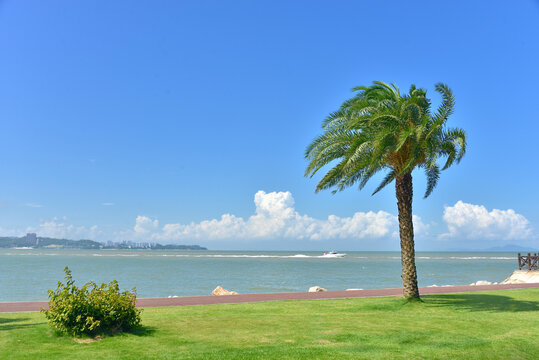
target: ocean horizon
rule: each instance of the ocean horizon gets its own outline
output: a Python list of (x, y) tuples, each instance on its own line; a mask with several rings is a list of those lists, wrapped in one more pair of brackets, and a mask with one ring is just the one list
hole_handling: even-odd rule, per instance
[[(56, 249), (0, 249), (0, 302), (17, 301), (47, 301), (47, 290), (56, 288), (58, 281), (63, 281), (65, 265), (72, 270), (74, 279), (79, 286), (89, 281), (100, 283), (117, 280), (122, 290), (136, 288), (138, 298), (209, 295), (217, 285), (240, 293), (258, 293), (306, 291), (312, 286), (320, 286), (329, 290), (394, 288), (402, 286), (400, 252), (382, 251), (347, 251), (345, 258), (327, 258), (322, 256), (322, 252), (310, 251), (196, 251), (172, 250), (163, 251), (147, 250), (78, 250)], [(517, 267), (517, 252), (416, 252), (419, 286), (467, 285), (482, 280), (500, 282), (507, 278)]]

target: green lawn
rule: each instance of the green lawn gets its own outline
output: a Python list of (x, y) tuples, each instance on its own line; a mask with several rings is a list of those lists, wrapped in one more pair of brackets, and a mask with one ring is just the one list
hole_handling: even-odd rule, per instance
[(20, 313), (0, 314), (0, 359), (144, 359), (265, 359), (269, 358), (286, 359), (320, 358), (339, 359), (353, 358), (412, 359), (461, 359), (537, 359), (539, 352), (539, 289), (527, 289), (424, 296), (424, 303), (408, 303), (396, 298), (374, 298), (308, 301), (289, 301), (242, 304), (159, 308), (145, 308), (142, 318), (144, 327), (134, 334), (122, 334), (89, 343), (78, 343), (68, 336), (58, 336), (47, 325), (43, 315), (38, 313)]

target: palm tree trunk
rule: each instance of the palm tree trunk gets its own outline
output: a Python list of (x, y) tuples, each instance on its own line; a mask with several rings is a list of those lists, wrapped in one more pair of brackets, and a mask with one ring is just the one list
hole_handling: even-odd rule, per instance
[(396, 193), (398, 209), (398, 215), (401, 251), (402, 274), (403, 288), (403, 296), (408, 299), (413, 298), (419, 298), (419, 294), (417, 282), (417, 274), (415, 262), (414, 237), (412, 214), (412, 207), (413, 189), (411, 172), (396, 178)]

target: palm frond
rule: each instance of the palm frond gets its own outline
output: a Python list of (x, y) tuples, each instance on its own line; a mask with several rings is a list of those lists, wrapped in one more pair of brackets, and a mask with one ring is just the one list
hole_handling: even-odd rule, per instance
[(428, 133), (430, 137), (431, 133), (437, 130), (444, 125), (448, 118), (454, 111), (455, 102), (453, 94), (451, 90), (447, 85), (441, 83), (435, 84), (435, 90), (442, 95), (442, 103), (438, 108), (436, 112), (432, 117), (431, 131)]
[(425, 193), (424, 198), (427, 198), (432, 192), (436, 186), (440, 176), (440, 170), (438, 166), (434, 164), (433, 165), (425, 167), (425, 171), (427, 178), (427, 188)]
[(373, 195), (374, 195), (384, 188), (386, 186), (392, 182), (396, 177), (396, 173), (394, 169), (391, 169), (386, 175), (383, 180), (375, 190), (372, 194)]

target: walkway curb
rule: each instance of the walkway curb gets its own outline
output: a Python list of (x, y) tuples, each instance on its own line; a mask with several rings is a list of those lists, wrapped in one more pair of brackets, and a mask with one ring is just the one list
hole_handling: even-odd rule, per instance
[[(200, 305), (231, 304), (241, 303), (292, 300), (310, 300), (356, 298), (369, 297), (402, 296), (402, 288), (391, 288), (389, 289), (353, 290), (349, 291), (332, 291), (311, 293), (307, 292), (275, 293), (245, 294), (221, 296), (195, 296), (168, 298), (142, 298), (137, 300), (137, 307), (145, 308), (150, 307), (187, 306)], [(419, 289), (421, 295), (484, 291), (493, 290), (503, 290), (533, 288), (539, 288), (539, 283), (530, 283), (528, 284), (495, 284), (497, 285), (464, 286), (423, 287)], [(48, 309), (48, 302), (44, 301), (40, 302), (0, 302), (0, 313), (13, 312), (36, 312), (43, 308)]]

